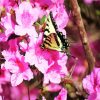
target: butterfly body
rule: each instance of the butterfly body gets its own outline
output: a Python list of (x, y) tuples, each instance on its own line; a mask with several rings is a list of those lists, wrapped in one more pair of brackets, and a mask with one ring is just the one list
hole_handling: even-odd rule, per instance
[(45, 30), (44, 31), (43, 42), (41, 46), (43, 46), (41, 47), (47, 49), (56, 50), (62, 52), (66, 52), (64, 51), (68, 50), (69, 46), (68, 40), (64, 38), (66, 37), (61, 33), (63, 32), (59, 32), (56, 24), (53, 18), (52, 13), (51, 11), (48, 17), (47, 17)]

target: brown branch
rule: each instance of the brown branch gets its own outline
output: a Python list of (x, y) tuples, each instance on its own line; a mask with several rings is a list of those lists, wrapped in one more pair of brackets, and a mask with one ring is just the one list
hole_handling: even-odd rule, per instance
[(90, 47), (89, 44), (86, 31), (85, 30), (81, 15), (80, 10), (80, 8), (78, 4), (77, 0), (70, 0), (70, 1), (72, 8), (73, 15), (75, 19), (77, 26), (78, 27), (81, 39), (81, 41), (83, 45), (84, 50), (86, 57), (88, 65), (88, 69), (86, 73), (87, 74), (89, 74), (92, 70), (95, 64), (95, 59), (92, 52)]

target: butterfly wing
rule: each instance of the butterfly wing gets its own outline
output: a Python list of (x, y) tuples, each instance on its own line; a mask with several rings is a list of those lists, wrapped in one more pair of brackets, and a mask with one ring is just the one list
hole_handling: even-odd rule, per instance
[(56, 33), (56, 28), (55, 30), (54, 24), (52, 20), (53, 20), (52, 14), (51, 11), (47, 18), (46, 22), (46, 26), (44, 32), (44, 39), (45, 41), (45, 37), (49, 36), (51, 33)]
[(49, 35), (48, 36), (45, 40), (43, 44), (43, 47), (49, 49), (60, 51), (62, 51), (61, 46), (62, 48), (62, 46), (61, 42), (58, 41), (61, 41), (55, 33), (52, 33)]
[(48, 17), (47, 16), (46, 27), (45, 28), (43, 41), (42, 48), (45, 48), (59, 51), (64, 51), (65, 48), (68, 47), (68, 42), (65, 42), (65, 38), (63, 34), (60, 32), (56, 30), (58, 29), (56, 23), (55, 24), (54, 20), (52, 16), (52, 15), (51, 11)]

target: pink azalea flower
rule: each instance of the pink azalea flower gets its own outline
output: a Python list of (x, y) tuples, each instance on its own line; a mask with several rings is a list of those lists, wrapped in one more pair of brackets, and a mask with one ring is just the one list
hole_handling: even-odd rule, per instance
[(62, 88), (58, 96), (53, 99), (55, 100), (67, 100), (67, 90), (63, 88)]
[(44, 74), (44, 84), (49, 84), (49, 80), (51, 83), (59, 84), (61, 82), (61, 78), (60, 74), (55, 71), (51, 71), (51, 72)]
[[(100, 93), (99, 95), (100, 91), (100, 68), (96, 68), (93, 70), (94, 71), (90, 73), (92, 74), (85, 76), (87, 77), (83, 79), (83, 87), (89, 95), (88, 100), (98, 100), (100, 99), (100, 95), (99, 97)], [(91, 98), (93, 99), (90, 99)], [(97, 98), (98, 98), (99, 99), (97, 99)]]
[[(48, 61), (44, 59), (44, 58), (40, 56), (41, 57), (37, 56), (36, 56), (35, 52), (32, 50), (34, 49), (30, 50), (27, 52), (26, 51), (25, 60), (27, 63), (28, 61), (30, 65), (34, 65), (34, 63), (36, 67), (40, 72), (45, 73), (49, 67), (48, 65)], [(30, 60), (30, 58), (31, 58), (31, 59)]]
[[(44, 84), (48, 84), (49, 82), (53, 83), (58, 84), (61, 82), (61, 78), (65, 78), (63, 77), (69, 74), (68, 73), (67, 69), (65, 65), (63, 66), (64, 65), (59, 65), (56, 63), (55, 62), (52, 66), (51, 65), (49, 69), (48, 67), (48, 71), (47, 69), (46, 73), (44, 73)], [(65, 70), (64, 71), (64, 69), (65, 69)]]
[(23, 82), (23, 80), (28, 80), (28, 81), (32, 79), (33, 78), (33, 74), (31, 70), (29, 68), (25, 70), (23, 71), (25, 72), (20, 72), (12, 74), (11, 78), (11, 82), (12, 86), (16, 86)]
[(67, 13), (65, 9), (65, 6), (62, 4), (57, 4), (55, 5), (54, 5), (49, 8), (48, 8), (51, 12), (52, 10), (53, 16), (54, 17), (56, 24), (57, 22), (58, 29), (62, 29), (65, 28), (69, 20), (68, 14)]
[(18, 6), (20, 7), (15, 10), (16, 16), (16, 21), (18, 24), (19, 25), (15, 25), (15, 34), (22, 36), (23, 35), (28, 34), (34, 36), (32, 37), (37, 37), (37, 34), (35, 28), (33, 27), (33, 23), (36, 22), (39, 16), (39, 11), (41, 11), (37, 8), (36, 7), (32, 8), (31, 4), (28, 2), (23, 2)]
[(5, 28), (6, 29), (5, 32), (5, 36), (8, 38), (13, 31), (14, 33), (14, 25), (12, 20), (11, 19), (11, 14), (7, 13), (7, 14), (8, 15), (3, 18), (1, 18), (1, 23)]
[[(37, 42), (39, 43), (37, 44), (33, 44), (33, 42), (30, 42), (29, 45), (29, 47), (30, 45), (29, 50), (28, 49), (25, 55), (25, 61), (29, 63), (31, 65), (35, 65), (40, 72), (45, 73), (48, 68), (49, 68), (48, 63), (48, 61), (44, 59), (45, 58), (41, 55), (45, 52), (41, 49), (40, 45), (41, 43), (41, 39), (40, 41), (41, 37), (39, 37)], [(31, 58), (31, 59), (30, 60), (30, 58)], [(41, 67), (40, 68), (40, 66), (41, 66)]]
[(24, 56), (20, 55), (18, 51), (16, 52), (12, 52), (14, 53), (7, 51), (3, 51), (2, 53), (5, 58), (6, 62), (5, 60), (5, 63), (4, 63), (2, 68), (4, 68), (12, 73), (11, 78), (11, 80), (12, 86), (16, 86), (20, 84), (23, 80), (29, 80), (33, 78), (33, 74), (29, 67), (28, 66), (28, 62), (27, 64), (24, 60)]
[[(44, 84), (48, 84), (49, 82), (54, 83), (60, 84), (59, 83), (61, 82), (61, 78), (62, 78), (67, 75), (68, 75), (68, 72), (66, 66), (67, 56), (64, 54), (59, 52), (58, 56), (59, 54), (58, 58), (55, 57), (57, 59), (53, 59), (53, 63), (54, 62), (48, 69), (44, 75)], [(57, 55), (55, 51), (55, 54), (53, 54), (52, 57), (53, 57), (55, 56), (53, 55)], [(51, 54), (52, 54), (52, 53), (51, 52)]]

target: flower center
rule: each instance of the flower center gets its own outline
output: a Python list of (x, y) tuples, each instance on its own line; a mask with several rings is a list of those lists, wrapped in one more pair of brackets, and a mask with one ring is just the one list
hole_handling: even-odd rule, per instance
[(32, 17), (28, 11), (24, 11), (22, 15), (22, 18), (21, 18), (23, 26), (26, 27), (30, 26), (31, 25), (31, 21)]

